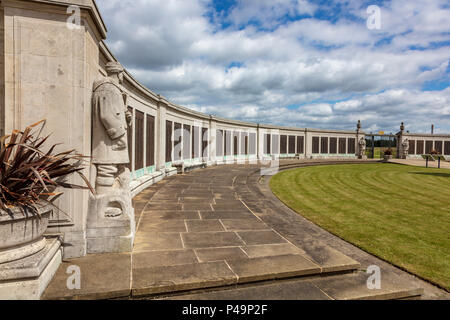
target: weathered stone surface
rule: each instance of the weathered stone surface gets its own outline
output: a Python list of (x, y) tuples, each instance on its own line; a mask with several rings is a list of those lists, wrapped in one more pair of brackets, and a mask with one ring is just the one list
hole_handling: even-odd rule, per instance
[(236, 276), (222, 260), (217, 262), (202, 263), (174, 266), (169, 266), (145, 268), (139, 268), (134, 270), (133, 274), (132, 295), (137, 296), (145, 295), (168, 292), (190, 290), (200, 288), (229, 285), (233, 284), (237, 282)]
[(226, 231), (222, 224), (219, 220), (186, 220), (186, 222), (187, 228), (189, 232), (211, 232), (215, 231), (219, 232), (222, 231)]
[(244, 219), (223, 219), (221, 220), (223, 224), (228, 231), (234, 231), (255, 230), (260, 230), (269, 229), (269, 227), (255, 217), (254, 218)]
[(230, 247), (226, 248), (221, 248), (199, 249), (195, 250), (200, 262), (216, 261), (223, 260), (233, 260), (248, 259), (248, 257), (241, 248), (237, 247)]
[(244, 241), (246, 245), (271, 244), (278, 243), (286, 243), (287, 241), (275, 232), (271, 230), (267, 231), (241, 231), (237, 232), (240, 238)]
[(183, 249), (182, 241), (179, 233), (149, 232), (150, 233), (139, 233), (136, 238), (134, 247), (133, 252), (146, 251), (172, 250)]
[(352, 274), (315, 279), (311, 280), (311, 282), (332, 298), (338, 300), (373, 299), (399, 299), (414, 296), (418, 296), (422, 294), (423, 290), (402, 280), (398, 277), (392, 275), (382, 274), (381, 285), (381, 289), (368, 289), (367, 282), (369, 275), (362, 272)]
[(215, 211), (227, 211), (244, 210), (248, 210), (243, 203), (239, 202), (223, 203), (223, 202), (219, 204), (213, 204), (212, 207), (213, 207)]
[(211, 205), (207, 203), (185, 203), (187, 204), (183, 204), (183, 210), (211, 210)]
[[(102, 299), (124, 297), (130, 294), (131, 286), (130, 288), (131, 281), (130, 277), (131, 273), (131, 253), (118, 253), (116, 254), (88, 255), (82, 258), (72, 259), (63, 263), (45, 292), (43, 298), (48, 299)], [(81, 282), (81, 288), (72, 290), (68, 289), (67, 284), (67, 280), (70, 275), (66, 273), (69, 266), (75, 266), (80, 268)]]
[(278, 279), (289, 277), (310, 275), (313, 274), (317, 274), (321, 272), (320, 266), (317, 265), (299, 255), (285, 255), (281, 256), (276, 256), (250, 259), (246, 260), (233, 260), (227, 261), (231, 268), (238, 277), (240, 283), (259, 281), (263, 280)]
[(176, 211), (177, 210), (182, 210), (182, 205), (177, 203), (169, 202), (152, 202), (147, 205), (146, 210), (147, 211), (152, 210), (154, 211), (167, 210), (165, 211), (170, 210)]
[(139, 223), (139, 231), (137, 232), (137, 236), (144, 233), (155, 232), (187, 232), (186, 225), (184, 220), (158, 220), (156, 219), (152, 221), (147, 219)]
[(40, 216), (27, 212), (23, 212), (22, 207), (15, 207), (7, 211), (0, 209), (0, 264), (20, 259), (33, 254), (43, 249), (46, 244), (43, 235), (47, 228), (53, 209), (53, 207), (44, 203), (39, 204)]
[(220, 247), (225, 247), (240, 246), (244, 244), (237, 235), (233, 232), (223, 232), (201, 233), (196, 233), (193, 232), (189, 233), (182, 234), (183, 243), (186, 248), (197, 248)]
[[(105, 194), (101, 194), (90, 198), (89, 202), (90, 214), (88, 215), (86, 236), (87, 240), (87, 253), (131, 252), (134, 241), (136, 222), (135, 224), (134, 209), (131, 205), (131, 196), (128, 191), (118, 189), (114, 189)], [(117, 210), (117, 216), (108, 216), (109, 210)]]
[(142, 219), (142, 221), (146, 221), (165, 220), (189, 220), (200, 219), (200, 215), (199, 215), (198, 211), (160, 211), (162, 210), (154, 211), (149, 211), (145, 210)]
[(360, 263), (336, 250), (328, 246), (321, 244), (316, 244), (311, 243), (308, 247), (304, 246), (300, 247), (305, 249), (305, 256), (309, 257), (313, 261), (317, 263), (322, 266), (323, 272), (335, 272), (349, 270), (353, 269), (355, 270), (360, 267)]
[(133, 254), (132, 265), (133, 270), (141, 268), (157, 267), (162, 266), (168, 266), (188, 264), (193, 264), (198, 262), (197, 256), (193, 250), (175, 250), (173, 251), (159, 251), (137, 252)]
[(200, 211), (200, 215), (202, 219), (250, 219), (254, 218), (254, 215), (249, 211)]
[(255, 245), (241, 247), (250, 258), (265, 257), (280, 255), (297, 254), (304, 254), (304, 251), (295, 246), (288, 243), (281, 244), (277, 244)]
[(331, 298), (325, 294), (319, 289), (308, 281), (301, 280), (287, 282), (283, 281), (275, 284), (261, 285), (244, 288), (240, 288), (234, 289), (185, 295), (171, 297), (165, 298), (168, 300), (235, 300), (239, 301), (252, 300), (264, 301), (265, 300), (331, 300)]
[(45, 243), (44, 248), (38, 252), (24, 258), (11, 262), (0, 264), (0, 298), (2, 300), (35, 300), (39, 299), (57, 271), (61, 263), (62, 258), (61, 243), (59, 239), (53, 238), (44, 239)]

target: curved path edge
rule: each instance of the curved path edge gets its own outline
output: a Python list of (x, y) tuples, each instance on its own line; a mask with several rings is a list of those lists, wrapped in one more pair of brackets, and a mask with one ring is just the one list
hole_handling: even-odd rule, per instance
[[(215, 166), (168, 178), (146, 189), (133, 200), (138, 224), (134, 250), (129, 253), (93, 255), (65, 261), (43, 296), (47, 299), (161, 298), (165, 296), (174, 299), (400, 299), (420, 296), (425, 291), (425, 298), (445, 298), (440, 290), (347, 243), (310, 222), (287, 207), (273, 195), (268, 185), (268, 177), (261, 176), (261, 164)], [(369, 290), (366, 284), (368, 276), (363, 270), (372, 263), (381, 267), (383, 280), (382, 288), (378, 291)], [(80, 290), (68, 290), (66, 268), (75, 264), (81, 268), (83, 282)], [(365, 161), (338, 161), (316, 160), (291, 161), (280, 161), (280, 170), (295, 166), (343, 163), (360, 163)]]
[[(364, 273), (368, 266), (375, 265), (380, 267), (383, 274), (387, 275), (387, 279), (394, 278), (395, 283), (404, 283), (417, 288), (423, 288), (423, 293), (422, 298), (427, 299), (450, 299), (450, 294), (439, 286), (408, 271), (366, 251), (360, 248), (337, 235), (330, 232), (319, 226), (288, 206), (273, 193), (269, 185), (272, 176), (263, 176), (258, 181), (251, 184), (254, 188), (255, 192), (259, 192), (275, 206), (280, 210), (271, 218), (266, 218), (268, 223), (277, 216), (287, 222), (285, 226), (295, 225), (292, 230), (285, 233), (283, 231), (279, 231), (290, 239), (289, 233), (292, 233), (292, 241), (295, 242), (295, 234), (301, 232), (305, 232), (319, 241), (357, 261), (362, 265), (358, 272)], [(291, 170), (308, 166), (327, 165), (367, 163), (374, 163), (374, 161), (334, 161), (325, 160), (306, 163), (288, 164), (280, 167), (280, 171)], [(255, 171), (252, 175), (257, 175)], [(301, 237), (297, 239), (301, 242)], [(302, 231), (298, 230), (300, 226)]]

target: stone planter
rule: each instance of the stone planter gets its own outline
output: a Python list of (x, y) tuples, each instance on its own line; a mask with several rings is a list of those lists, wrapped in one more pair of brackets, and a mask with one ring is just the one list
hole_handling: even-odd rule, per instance
[(0, 209), (0, 264), (18, 260), (32, 255), (40, 251), (47, 245), (43, 235), (47, 228), (49, 220), (53, 207), (47, 204), (40, 204), (38, 206), (40, 213), (40, 217), (30, 212), (23, 213), (21, 208), (12, 208), (9, 213)]
[(384, 161), (386, 161), (386, 162), (393, 159), (393, 156), (391, 155), (384, 155)]

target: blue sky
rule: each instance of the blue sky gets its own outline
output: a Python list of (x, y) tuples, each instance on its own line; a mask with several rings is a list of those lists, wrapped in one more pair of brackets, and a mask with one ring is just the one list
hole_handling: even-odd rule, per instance
[[(109, 30), (107, 44), (128, 70), (147, 87), (177, 103), (206, 113), (241, 120), (290, 126), (320, 128), (353, 129), (360, 118), (366, 131), (396, 131), (403, 120), (410, 131), (425, 132), (434, 124), (438, 132), (450, 132), (450, 10), (448, 0), (403, 0), (379, 1), (335, 0), (329, 1), (283, 0), (96, 0)], [(380, 11), (380, 29), (369, 29), (366, 22), (370, 18), (367, 10), (369, 5), (377, 5)]]

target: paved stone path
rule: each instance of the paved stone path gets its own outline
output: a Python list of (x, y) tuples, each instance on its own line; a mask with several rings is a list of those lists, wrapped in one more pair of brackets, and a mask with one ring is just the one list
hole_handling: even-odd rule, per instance
[[(227, 165), (208, 168), (168, 178), (142, 192), (134, 200), (137, 225), (136, 242), (132, 253), (93, 255), (64, 262), (45, 294), (45, 298), (110, 298), (131, 297), (135, 298), (168, 295), (196, 289), (208, 289), (214, 292), (196, 293), (178, 297), (185, 299), (242, 299), (246, 298), (291, 299), (348, 299), (373, 297), (384, 298), (403, 298), (421, 294), (422, 283), (403, 272), (384, 274), (386, 284), (382, 290), (375, 292), (368, 290), (366, 285), (367, 275), (360, 270), (359, 258), (366, 264), (373, 262), (353, 247), (348, 251), (347, 243), (331, 235), (294, 213), (275, 198), (268, 188), (267, 177), (261, 179), (259, 165)], [(82, 289), (69, 291), (66, 286), (66, 268), (71, 265), (79, 265), (82, 273)], [(319, 164), (321, 161), (282, 161), (282, 167)], [(272, 283), (260, 282), (294, 277), (299, 279)], [(259, 283), (248, 289), (243, 283)], [(434, 290), (429, 291), (436, 296), (442, 292)], [(213, 290), (218, 287), (222, 287), (218, 293)], [(354, 255), (343, 254), (343, 250)], [(374, 261), (382, 265), (383, 261)]]
[[(407, 165), (413, 166), (426, 167), (426, 161), (421, 159), (393, 159), (389, 161), (389, 162)], [(440, 166), (441, 168), (450, 169), (450, 162), (445, 161), (441, 161)], [(436, 161), (429, 161), (428, 167), (432, 168), (438, 168), (438, 162)]]

